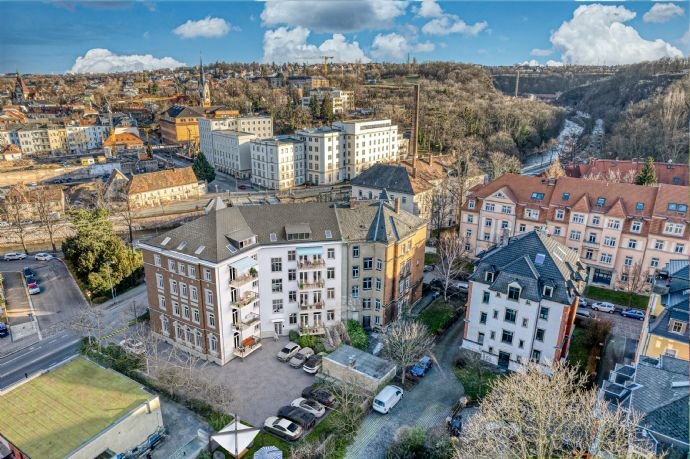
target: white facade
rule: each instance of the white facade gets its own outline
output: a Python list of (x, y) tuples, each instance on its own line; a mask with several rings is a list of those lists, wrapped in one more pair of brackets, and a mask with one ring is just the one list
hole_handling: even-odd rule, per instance
[(210, 163), (219, 170), (241, 178), (247, 178), (251, 172), (251, 156), (248, 142), (255, 138), (271, 137), (273, 133), (273, 122), (271, 117), (261, 116), (244, 116), (246, 117), (212, 119), (200, 117), (198, 120), (200, 147)]
[(343, 140), (342, 131), (327, 127), (299, 130), (294, 133), (305, 142), (306, 168), (306, 178), (307, 182), (315, 185), (328, 185), (338, 183), (345, 179), (344, 155), (342, 154), (343, 148)]
[(332, 114), (342, 114), (354, 109), (354, 92), (335, 89), (332, 90), (320, 88), (318, 89), (312, 89), (309, 94), (303, 97), (301, 101), (303, 108), (309, 108), (312, 98), (316, 98), (317, 102), (321, 104), (326, 96), (327, 95), (331, 98), (333, 110)]
[(295, 186), (303, 185), (305, 181), (305, 144), (300, 138), (288, 136), (278, 136), (273, 138), (252, 140), (250, 144), (251, 157), (252, 183), (268, 189), (281, 190), (289, 189)]
[(351, 179), (367, 168), (378, 162), (389, 162), (397, 160), (399, 154), (398, 131), (397, 125), (393, 125), (389, 119), (382, 120), (352, 121), (334, 122), (333, 127), (342, 131), (344, 138), (342, 139), (343, 155), (345, 159), (346, 179)]

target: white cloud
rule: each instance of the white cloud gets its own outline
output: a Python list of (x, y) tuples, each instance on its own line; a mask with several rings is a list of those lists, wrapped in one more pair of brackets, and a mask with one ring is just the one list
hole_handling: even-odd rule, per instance
[(468, 24), (463, 20), (457, 16), (452, 14), (444, 14), (443, 16), (433, 19), (424, 25), (422, 28), (423, 33), (430, 35), (447, 35), (455, 33), (459, 33), (464, 35), (473, 36), (477, 35), (488, 27), (488, 23), (484, 21), (478, 22), (472, 25)]
[(647, 40), (641, 37), (636, 29), (623, 23), (635, 18), (636, 13), (621, 6), (608, 6), (597, 4), (579, 6), (574, 12), (572, 19), (563, 23), (557, 30), (553, 32), (550, 39), (555, 48), (562, 52), (561, 61), (568, 64), (602, 65), (618, 65), (658, 59), (664, 57), (682, 57), (682, 52), (678, 49), (661, 39)]
[(688, 30), (676, 41), (682, 45), (687, 46), (689, 46), (690, 44), (690, 30)]
[(286, 0), (266, 0), (261, 16), (263, 24), (267, 26), (273, 26), (282, 24), (292, 27), (303, 27), (320, 32), (351, 32), (369, 29), (379, 29), (389, 27), (395, 18), (404, 15), (408, 2), (397, 0), (349, 0), (345, 1), (313, 0), (290, 1)]
[(406, 59), (408, 54), (414, 52), (419, 53), (430, 52), (435, 49), (435, 44), (429, 41), (421, 43), (413, 43), (406, 37), (395, 32), (386, 34), (377, 34), (373, 40), (371, 53), (373, 57), (389, 59), (396, 61), (401, 61)]
[(549, 60), (546, 62), (546, 66), (549, 67), (560, 67), (564, 65), (562, 62), (553, 60)]
[(552, 49), (543, 49), (535, 48), (531, 50), (530, 55), (532, 56), (541, 57), (548, 56), (552, 54), (554, 50)]
[(331, 39), (326, 40), (318, 46), (306, 42), (311, 32), (305, 27), (297, 27), (291, 29), (283, 27), (273, 30), (265, 31), (263, 44), (264, 52), (263, 61), (280, 63), (287, 62), (300, 62), (315, 63), (322, 62), (324, 56), (333, 56), (333, 62), (358, 62), (366, 63), (370, 61), (356, 41), (348, 42), (343, 34), (333, 34)]
[(225, 36), (231, 30), (231, 25), (223, 19), (207, 16), (206, 18), (196, 21), (190, 20), (174, 29), (173, 33), (184, 39), (197, 38), (219, 38)]
[(85, 56), (78, 56), (69, 73), (103, 73), (152, 70), (167, 68), (176, 68), (186, 65), (170, 57), (156, 58), (149, 54), (145, 55), (117, 55), (106, 49), (99, 48), (95, 48), (86, 52)]
[(643, 16), (643, 21), (650, 23), (664, 23), (684, 14), (683, 8), (672, 3), (655, 3)]
[(527, 66), (536, 67), (544, 65), (534, 59), (530, 60), (521, 62), (519, 65), (523, 66)]
[(421, 0), (421, 6), (417, 10), (417, 14), (418, 16), (427, 18), (432, 17), (437, 17), (442, 16), (443, 12), (439, 4), (434, 0)]

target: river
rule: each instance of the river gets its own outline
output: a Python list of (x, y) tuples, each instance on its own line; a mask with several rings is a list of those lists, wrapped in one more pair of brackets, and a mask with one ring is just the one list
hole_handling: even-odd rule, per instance
[(540, 174), (546, 170), (559, 156), (570, 142), (576, 142), (578, 138), (582, 135), (584, 128), (579, 124), (571, 119), (567, 119), (557, 138), (557, 144), (547, 152), (540, 154), (530, 156), (523, 164), (521, 171), (521, 175), (526, 175), (535, 176)]

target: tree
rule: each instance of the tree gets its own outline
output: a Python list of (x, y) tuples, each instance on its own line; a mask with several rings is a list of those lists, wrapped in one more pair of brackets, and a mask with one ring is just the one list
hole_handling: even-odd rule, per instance
[(427, 431), (423, 428), (418, 426), (413, 427), (403, 426), (396, 432), (395, 437), (385, 456), (386, 459), (452, 459), (454, 452), (454, 442), (450, 437), (445, 427), (440, 427), (433, 428)]
[(521, 164), (519, 159), (514, 156), (509, 156), (500, 152), (490, 152), (488, 155), (491, 178), (493, 180), (507, 173), (512, 173), (519, 174), (521, 169)]
[(312, 96), (309, 103), (309, 111), (313, 119), (318, 119), (320, 116), (320, 107), (317, 99), (316, 96)]
[(638, 261), (631, 266), (625, 266), (623, 271), (619, 274), (618, 283), (619, 288), (628, 294), (628, 307), (630, 307), (634, 296), (642, 291), (646, 284), (646, 273), (641, 262)]
[(330, 122), (333, 120), (333, 102), (329, 95), (326, 95), (323, 99), (320, 110), (321, 118)]
[(565, 171), (561, 165), (560, 161), (556, 159), (551, 165), (545, 172), (545, 177), (549, 179), (556, 179), (566, 175)]
[[(32, 202), (36, 217), (39, 223), (47, 233), (54, 253), (57, 249), (54, 239), (55, 234), (59, 227), (59, 220), (52, 204), (55, 200), (52, 191), (49, 187), (42, 186), (34, 190), (31, 194), (32, 198)], [(60, 195), (58, 199), (62, 199), (61, 192)]]
[(364, 407), (367, 397), (358, 384), (353, 380), (346, 380), (339, 383), (331, 385), (329, 388), (338, 402), (333, 409), (337, 414), (332, 420), (334, 426), (336, 431), (339, 436), (348, 437), (355, 435), (360, 425), (360, 422), (365, 413)]
[(507, 457), (543, 459), (557, 457), (630, 457), (630, 448), (636, 437), (636, 426), (641, 416), (633, 412), (626, 413), (621, 407), (608, 408), (598, 399), (596, 389), (586, 389), (587, 378), (576, 369), (566, 364), (554, 364), (547, 369), (535, 363), (529, 363), (520, 371), (494, 381), (491, 392), (482, 400), (476, 413), (463, 426), (463, 431), (456, 453), (456, 458), (486, 458)]
[(216, 175), (214, 167), (209, 163), (205, 156), (203, 152), (199, 152), (194, 161), (192, 168), (198, 180), (204, 180), (208, 183), (212, 182), (215, 178)]
[(646, 160), (645, 165), (644, 165), (635, 179), (635, 184), (640, 185), (653, 185), (657, 183), (656, 172), (654, 161), (654, 158), (650, 156)]
[(437, 264), (439, 273), (443, 281), (444, 299), (447, 303), (448, 297), (447, 293), (451, 278), (454, 278), (463, 271), (465, 263), (468, 261), (468, 252), (465, 246), (465, 238), (456, 234), (447, 234), (439, 238), (436, 248), (439, 262)]
[(29, 217), (30, 213), (30, 207), (27, 198), (27, 194), (28, 190), (22, 185), (17, 185), (10, 190), (5, 197), (1, 210), (4, 219), (9, 225), (9, 231), (16, 236), (19, 240), (25, 253), (28, 254), (28, 250), (26, 246), (26, 238), (27, 228), (26, 221)]
[(386, 333), (382, 341), (384, 354), (393, 361), (400, 367), (402, 374), (402, 383), (405, 384), (406, 368), (418, 361), (426, 352), (427, 354), (433, 345), (433, 340), (426, 326), (420, 322), (404, 320), (398, 320), (390, 324)]

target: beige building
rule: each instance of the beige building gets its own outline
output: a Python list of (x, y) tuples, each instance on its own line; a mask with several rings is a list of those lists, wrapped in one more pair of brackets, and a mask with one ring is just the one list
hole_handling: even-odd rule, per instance
[(130, 202), (136, 207), (150, 207), (162, 204), (166, 202), (200, 198), (203, 193), (203, 190), (191, 167), (186, 167), (134, 175), (130, 180), (127, 188), (127, 192)]
[(555, 180), (507, 174), (486, 185), (479, 185), (470, 191), (462, 213), (461, 230), (467, 241), (467, 250), (476, 255), (500, 243), (504, 238), (541, 228), (561, 243), (577, 253), (588, 268), (588, 282), (615, 287), (624, 281), (636, 267), (640, 267), (650, 284), (655, 271), (673, 259), (687, 256), (690, 237), (688, 226), (688, 187), (660, 184), (656, 186), (647, 186), (563, 177)]
[(322, 104), (324, 99), (328, 96), (331, 100), (332, 104), (332, 114), (341, 114), (346, 113), (354, 109), (354, 91), (347, 91), (336, 89), (320, 88), (318, 89), (313, 89), (306, 94), (301, 100), (303, 108), (309, 108), (312, 98), (315, 98), (318, 104)]
[(250, 141), (251, 167), (251, 182), (262, 187), (274, 190), (287, 190), (305, 183), (305, 146), (303, 140), (294, 136), (283, 135), (270, 138), (258, 139)]

